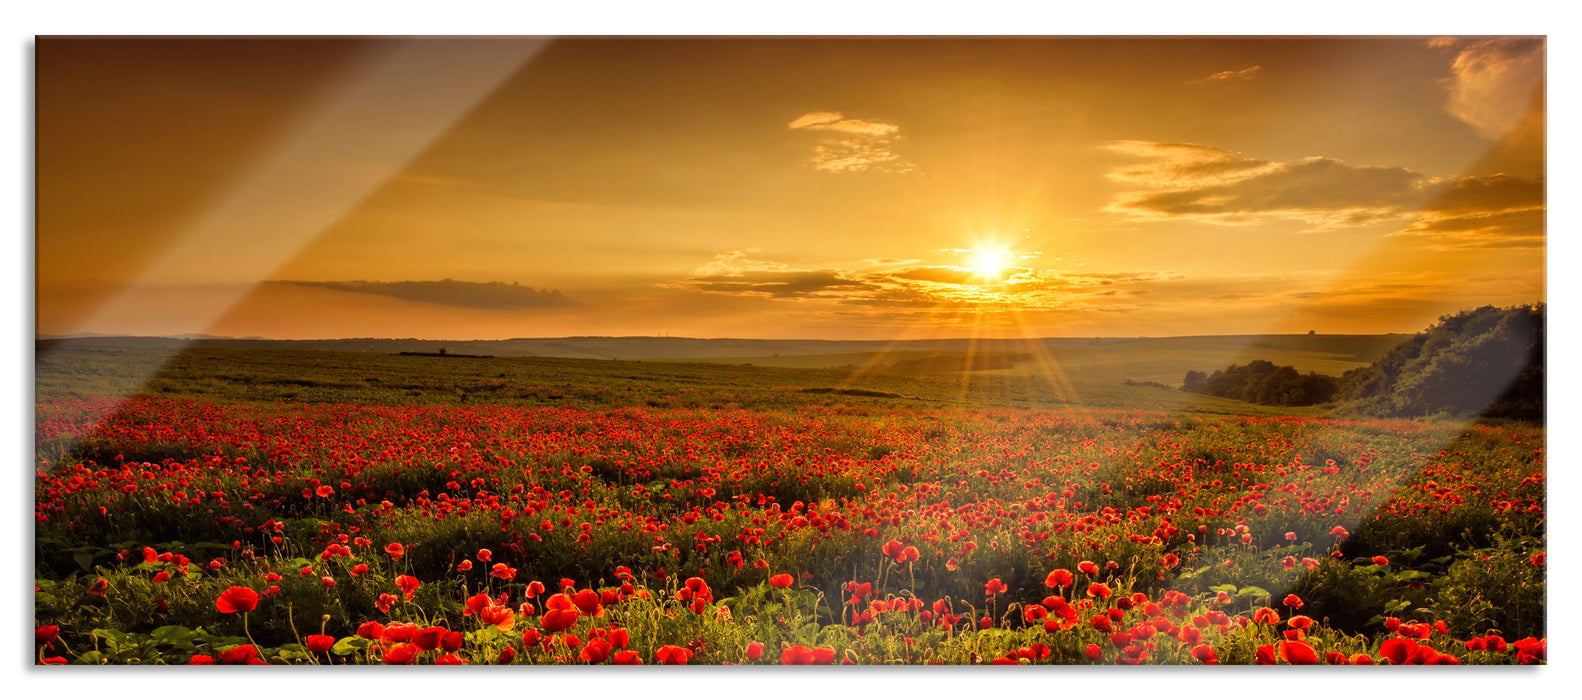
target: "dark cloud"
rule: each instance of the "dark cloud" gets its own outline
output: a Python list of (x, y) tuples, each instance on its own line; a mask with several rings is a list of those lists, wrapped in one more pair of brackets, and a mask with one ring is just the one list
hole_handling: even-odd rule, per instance
[(1433, 247), (1542, 246), (1545, 186), (1543, 179), (1498, 174), (1484, 177), (1436, 178), (1402, 167), (1354, 166), (1332, 158), (1317, 157), (1285, 162), (1264, 161), (1221, 150), (1188, 144), (1163, 144), (1129, 141), (1111, 145), (1112, 151), (1150, 159), (1142, 164), (1116, 168), (1110, 172), (1111, 179), (1148, 188), (1119, 195), (1107, 209), (1140, 220), (1188, 219), (1223, 224), (1247, 224), (1273, 217), (1309, 222), (1321, 230), (1360, 226), (1391, 220), (1405, 220), (1405, 226), (1396, 234), (1446, 237), (1430, 243)]
[(285, 280), (268, 282), (274, 284), (327, 289), (337, 291), (384, 296), (410, 301), (462, 308), (500, 310), (559, 307), (566, 306), (572, 302), (557, 290), (541, 290), (513, 283), (493, 282), (480, 283), (446, 279), (437, 281), (410, 281), (388, 282), (366, 281), (299, 281)]
[(870, 287), (864, 282), (846, 279), (834, 271), (751, 271), (733, 275), (715, 275), (690, 278), (676, 286), (710, 293), (764, 296), (779, 299), (789, 299), (827, 296), (864, 290)]

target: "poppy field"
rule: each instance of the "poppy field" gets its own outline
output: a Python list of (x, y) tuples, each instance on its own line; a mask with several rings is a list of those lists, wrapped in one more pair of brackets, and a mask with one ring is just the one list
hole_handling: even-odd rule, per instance
[[(1181, 665), (1544, 664), (1546, 656), (1545, 428), (1531, 423), (1379, 420), (1270, 413), (1055, 406), (1032, 408), (807, 392), (765, 403), (725, 400), (612, 406), (571, 396), (554, 405), (473, 401), (260, 400), (195, 391), (108, 395), (40, 391), (35, 412), (34, 581), (36, 664), (504, 665), (1165, 664)], [(663, 385), (664, 364), (619, 365)], [(674, 382), (672, 395), (730, 391)], [(584, 360), (580, 366), (610, 372), (615, 365)]]

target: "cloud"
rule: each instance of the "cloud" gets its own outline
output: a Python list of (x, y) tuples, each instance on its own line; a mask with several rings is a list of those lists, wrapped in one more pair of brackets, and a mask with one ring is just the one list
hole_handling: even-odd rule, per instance
[(1147, 159), (1143, 163), (1117, 167), (1108, 174), (1113, 181), (1145, 188), (1119, 194), (1105, 209), (1138, 221), (1191, 220), (1230, 225), (1254, 224), (1271, 218), (1303, 221), (1322, 231), (1399, 220), (1405, 225), (1395, 233), (1406, 235), (1447, 236), (1459, 239), (1458, 247), (1470, 245), (1475, 237), (1501, 246), (1524, 240), (1526, 246), (1543, 244), (1544, 181), (1501, 174), (1484, 177), (1436, 178), (1402, 167), (1354, 166), (1332, 158), (1314, 157), (1279, 163), (1199, 145), (1125, 141), (1109, 145), (1110, 151)]
[(1249, 80), (1255, 76), (1262, 66), (1254, 65), (1249, 67), (1235, 70), (1229, 70), (1218, 72), (1193, 82), (1198, 83), (1237, 81)]
[(281, 280), (268, 283), (383, 296), (409, 301), (461, 308), (499, 310), (560, 307), (570, 305), (571, 301), (557, 290), (541, 290), (513, 283), (495, 282), (479, 283), (445, 279), (437, 281), (411, 281), (389, 282), (367, 281), (303, 281)]
[(1489, 138), (1502, 138), (1520, 124), (1533, 102), (1535, 93), (1542, 89), (1545, 74), (1546, 44), (1542, 38), (1503, 38), (1476, 40), (1440, 38), (1428, 41), (1430, 48), (1456, 50), (1448, 83), (1447, 111)]
[(902, 138), (898, 125), (855, 119), (849, 119), (837, 112), (810, 112), (788, 123), (788, 129), (821, 132), (825, 132), (814, 148), (813, 156), (807, 164), (815, 170), (834, 173), (871, 171), (904, 174), (917, 172), (916, 166), (899, 155), (895, 149), (895, 143)]
[(1094, 291), (1122, 290), (1133, 294), (1137, 284), (1182, 279), (1179, 274), (1167, 272), (1074, 272), (1018, 267), (1006, 268), (1002, 278), (989, 285), (970, 268), (948, 265), (895, 265), (916, 262), (887, 258), (868, 260), (866, 269), (798, 269), (784, 263), (757, 259), (742, 251), (728, 251), (696, 269), (691, 277), (659, 286), (711, 294), (758, 297), (786, 302), (814, 302), (871, 308), (881, 307), (957, 313), (964, 309), (1033, 311), (1040, 310), (1068, 310), (1091, 303), (1082, 300)]

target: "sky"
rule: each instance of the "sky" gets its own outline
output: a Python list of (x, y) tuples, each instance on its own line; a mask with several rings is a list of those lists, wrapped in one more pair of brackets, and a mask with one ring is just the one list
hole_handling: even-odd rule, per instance
[(1415, 332), (1460, 309), (1546, 300), (1545, 39), (1421, 36), (1399, 38), (761, 38), (265, 39), (39, 38), (35, 54), (36, 332), (466, 339), (592, 335), (848, 339)]

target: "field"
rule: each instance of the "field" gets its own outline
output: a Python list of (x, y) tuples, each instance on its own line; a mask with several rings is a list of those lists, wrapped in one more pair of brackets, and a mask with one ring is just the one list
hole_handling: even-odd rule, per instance
[(1091, 353), (1089, 368), (909, 373), (841, 368), (513, 357), (479, 358), (240, 348), (168, 349), (84, 345), (41, 348), (37, 358), (34, 607), (38, 662), (95, 664), (1532, 664), (1547, 657), (1545, 428), (1520, 422), (1384, 421), (1327, 415), (1319, 408), (1277, 410), (1141, 384), (1178, 373), (1117, 351)]

